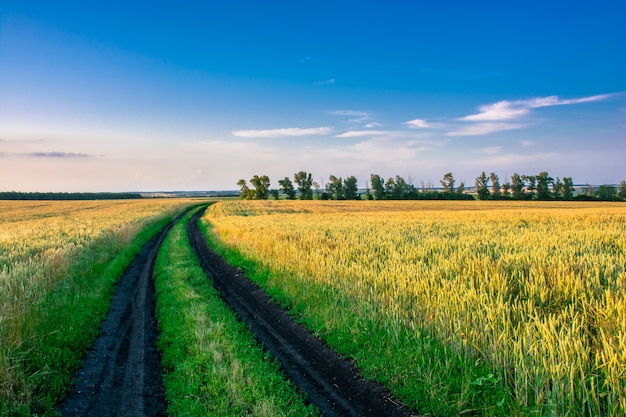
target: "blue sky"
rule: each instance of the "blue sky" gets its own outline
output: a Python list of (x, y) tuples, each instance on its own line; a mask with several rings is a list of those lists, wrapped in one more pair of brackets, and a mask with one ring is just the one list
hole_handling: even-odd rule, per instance
[(497, 173), (503, 183), (514, 173), (531, 174), (547, 171), (554, 177), (572, 176), (575, 183), (617, 183), (626, 178), (626, 3), (622, 1), (476, 1), (334, 1), (123, 2), (3, 1), (0, 5), (0, 190), (41, 191), (221, 190), (236, 189), (237, 180), (268, 174), (275, 188), (279, 179), (301, 170), (310, 171), (317, 182), (324, 185), (329, 176), (356, 176), (362, 188), (373, 172), (386, 178), (399, 175), (417, 185), (438, 182), (450, 170), (458, 181), (471, 185), (482, 171)]

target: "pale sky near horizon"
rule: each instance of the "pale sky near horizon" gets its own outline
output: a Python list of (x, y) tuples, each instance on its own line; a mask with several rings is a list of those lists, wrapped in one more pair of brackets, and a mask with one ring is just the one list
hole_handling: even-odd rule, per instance
[(514, 173), (531, 174), (547, 171), (554, 177), (572, 177), (576, 184), (618, 183), (626, 178), (626, 1), (431, 1), (211, 1), (95, 2), (3, 0), (0, 4), (0, 191), (144, 191), (237, 189), (237, 180), (267, 174), (277, 189), (279, 180), (304, 169), (320, 184), (327, 183), (329, 175), (356, 177), (363, 188), (373, 172), (386, 178), (399, 175), (419, 186), (421, 182), (437, 185), (447, 171), (470, 187), (481, 171), (497, 173), (503, 183)]

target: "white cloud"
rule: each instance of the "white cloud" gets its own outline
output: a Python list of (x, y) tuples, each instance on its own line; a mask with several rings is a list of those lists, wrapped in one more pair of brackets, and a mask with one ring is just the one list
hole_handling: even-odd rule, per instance
[(501, 153), (503, 149), (503, 147), (501, 146), (492, 146), (494, 147), (489, 147), (483, 148), (483, 151), (487, 154), (492, 154), (492, 155)]
[(329, 79), (317, 82), (316, 81), (316, 85), (330, 85), (335, 83), (335, 78), (331, 78)]
[(420, 119), (418, 118), (405, 122), (406, 125), (412, 128), (432, 128), (433, 126), (424, 119)]
[(458, 120), (464, 121), (475, 121), (479, 122), (488, 121), (495, 121), (516, 119), (524, 116), (530, 113), (532, 109), (536, 108), (560, 105), (570, 105), (603, 100), (611, 96), (610, 94), (605, 94), (579, 98), (569, 99), (561, 99), (557, 96), (539, 97), (525, 100), (507, 101), (507, 100), (485, 105), (479, 107), (479, 113), (463, 117)]
[(329, 113), (333, 115), (342, 116), (348, 116), (352, 117), (356, 116), (361, 117), (369, 117), (369, 115), (367, 112), (352, 110), (336, 110), (334, 111), (330, 111)]
[(447, 133), (448, 136), (472, 136), (483, 135), (503, 131), (523, 128), (527, 126), (526, 124), (511, 123), (495, 122), (490, 123), (478, 123), (469, 125)]
[(367, 128), (371, 128), (375, 127), (382, 126), (382, 123), (376, 122), (370, 122), (372, 123), (368, 123), (364, 126)]
[(341, 134), (334, 136), (340, 138), (351, 138), (355, 137), (374, 136), (378, 136), (387, 135), (394, 132), (389, 131), (375, 130), (361, 130), (357, 131), (348, 131)]
[(261, 130), (238, 130), (232, 131), (233, 135), (238, 137), (257, 138), (292, 137), (314, 135), (326, 135), (332, 131), (332, 127), (318, 127), (316, 128), (285, 128)]

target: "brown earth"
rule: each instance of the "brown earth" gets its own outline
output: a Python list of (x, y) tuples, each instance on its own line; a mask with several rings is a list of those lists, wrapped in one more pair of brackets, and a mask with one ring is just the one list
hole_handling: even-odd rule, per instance
[[(70, 393), (57, 407), (63, 416), (166, 416), (166, 403), (162, 383), (160, 356), (156, 348), (157, 326), (154, 314), (154, 287), (152, 271), (159, 247), (172, 223), (170, 223), (161, 233), (146, 244), (119, 281), (106, 318), (101, 327), (100, 334), (89, 351)], [(294, 321), (270, 297), (235, 268), (229, 265), (209, 248), (198, 226), (198, 222), (204, 210), (199, 210), (188, 223), (189, 240), (203, 268), (223, 298), (251, 329), (259, 342), (280, 364), (285, 374), (305, 392), (309, 401), (317, 406), (324, 416), (412, 416), (410, 410), (393, 398), (387, 389), (363, 378), (353, 363), (332, 351), (323, 341), (315, 337), (302, 326)]]

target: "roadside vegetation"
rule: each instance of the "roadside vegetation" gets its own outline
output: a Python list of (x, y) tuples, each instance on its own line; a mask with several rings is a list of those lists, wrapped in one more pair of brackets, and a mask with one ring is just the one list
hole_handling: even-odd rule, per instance
[(160, 230), (181, 208), (194, 204), (194, 200), (153, 199), (147, 200), (53, 202), (49, 201), (0, 201), (0, 416), (54, 415), (54, 405), (70, 387), (73, 374), (80, 365), (85, 352), (97, 334), (100, 323), (107, 311), (115, 283), (144, 244)]
[(189, 213), (171, 229), (160, 250), (155, 268), (155, 281), (157, 296), (157, 316), (161, 333), (158, 344), (163, 356), (164, 380), (170, 416), (273, 416), (313, 416), (318, 415), (313, 406), (306, 405), (303, 397), (283, 375), (278, 364), (259, 347), (247, 326), (238, 320), (236, 314), (223, 302), (200, 266), (188, 240), (185, 226), (193, 213)]
[(370, 202), (278, 201), (224, 201), (211, 206), (203, 218), (209, 242), (233, 264), (238, 265), (294, 315), (339, 352), (353, 358), (367, 377), (388, 385), (400, 399), (423, 414), (501, 416), (521, 415), (622, 416), (626, 413), (626, 208), (610, 203), (559, 202)]

